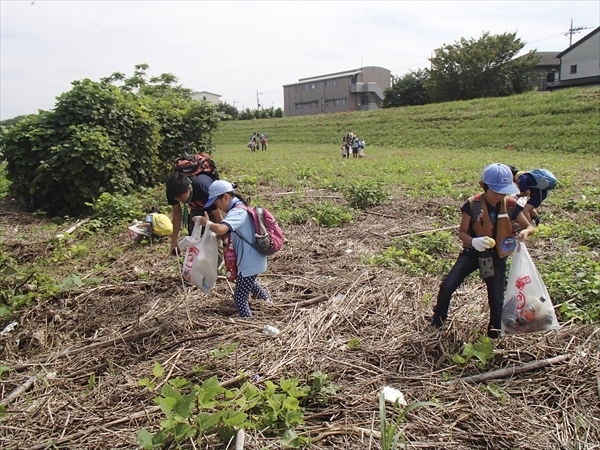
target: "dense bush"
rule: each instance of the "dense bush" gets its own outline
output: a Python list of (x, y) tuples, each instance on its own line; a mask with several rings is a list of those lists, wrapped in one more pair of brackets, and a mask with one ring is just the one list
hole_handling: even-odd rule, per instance
[[(122, 194), (130, 193), (141, 187), (152, 187), (161, 181), (169, 173), (171, 161), (182, 153), (185, 144), (192, 142), (197, 149), (208, 151), (212, 149), (212, 137), (220, 116), (211, 104), (192, 100), (187, 89), (174, 85), (177, 79), (168, 73), (146, 81), (146, 65), (138, 65), (133, 77), (125, 79), (124, 75), (117, 73), (98, 82), (87, 79), (73, 82), (73, 89), (59, 96), (53, 110), (29, 116), (8, 127), (0, 137), (0, 147), (7, 162), (6, 177), (11, 182), (10, 193), (17, 201), (27, 207), (45, 211), (51, 215), (75, 215), (88, 211), (88, 203), (94, 203), (103, 192)], [(122, 82), (121, 87), (115, 86), (115, 82)]]

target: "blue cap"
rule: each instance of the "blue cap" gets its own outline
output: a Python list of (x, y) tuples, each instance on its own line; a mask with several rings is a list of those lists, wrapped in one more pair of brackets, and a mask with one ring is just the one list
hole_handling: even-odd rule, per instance
[(513, 181), (513, 175), (511, 169), (506, 165), (498, 163), (492, 163), (484, 168), (481, 179), (493, 192), (500, 194), (518, 194), (519, 190)]
[(205, 208), (211, 206), (219, 196), (229, 192), (234, 192), (234, 188), (232, 184), (224, 180), (215, 180), (210, 186), (208, 191), (209, 197), (208, 201), (204, 205)]

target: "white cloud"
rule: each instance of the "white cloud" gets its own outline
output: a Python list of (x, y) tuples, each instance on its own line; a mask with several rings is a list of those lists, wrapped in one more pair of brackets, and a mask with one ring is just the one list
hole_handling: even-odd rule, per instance
[[(570, 41), (564, 36), (573, 18), (575, 26), (597, 27), (599, 8), (597, 1), (478, 1), (339, 1), (302, 2), (206, 1), (33, 1), (1, 1), (0, 5), (0, 87), (1, 119), (53, 108), (56, 96), (70, 89), (72, 81), (87, 78), (97, 80), (118, 71), (131, 76), (136, 64), (145, 63), (150, 66), (149, 74), (173, 73), (185, 87), (218, 93), (230, 105), (235, 99), (237, 108), (256, 108), (257, 95), (264, 106), (283, 107), (283, 85), (308, 77), (371, 65), (385, 67), (400, 75), (411, 69), (426, 67), (433, 50), (462, 38), (478, 38), (484, 30), (496, 34), (513, 31), (528, 44), (525, 50), (563, 51)], [(584, 30), (575, 37), (575, 41), (591, 30)]]

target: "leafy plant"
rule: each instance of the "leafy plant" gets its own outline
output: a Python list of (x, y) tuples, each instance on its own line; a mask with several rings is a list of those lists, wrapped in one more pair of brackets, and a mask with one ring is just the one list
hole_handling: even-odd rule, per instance
[(492, 339), (486, 336), (481, 336), (479, 342), (473, 343), (466, 343), (461, 355), (451, 355), (451, 360), (456, 363), (465, 367), (473, 357), (477, 359), (476, 366), (480, 369), (484, 369), (489, 360), (491, 360), (494, 356)]
[(349, 350), (353, 350), (360, 349), (361, 345), (361, 342), (359, 338), (355, 337), (352, 337), (348, 342), (347, 346)]
[(436, 274), (440, 275), (448, 272), (453, 264), (452, 260), (445, 257), (455, 250), (455, 237), (449, 232), (442, 231), (421, 236), (408, 237), (396, 240), (379, 255), (361, 255), (362, 263), (373, 265), (380, 265), (385, 267), (394, 268), (400, 267), (410, 275), (421, 276), (425, 273)]
[(314, 206), (311, 211), (313, 218), (319, 226), (333, 228), (338, 227), (345, 223), (348, 223), (352, 221), (352, 213), (340, 207), (329, 202), (323, 202), (325, 203), (320, 203)]
[[(182, 378), (171, 379), (164, 383), (159, 396), (153, 400), (160, 408), (165, 417), (160, 423), (160, 430), (153, 434), (143, 428), (138, 434), (138, 444), (145, 449), (151, 449), (163, 446), (173, 439), (179, 447), (185, 440), (191, 440), (200, 446), (207, 435), (216, 434), (225, 442), (235, 434), (235, 428), (255, 429), (259, 428), (279, 437), (280, 444), (286, 447), (297, 447), (308, 442), (306, 438), (297, 435), (294, 427), (304, 423), (303, 418), (304, 411), (300, 404), (300, 400), (308, 395), (310, 388), (298, 386), (298, 380), (281, 377), (278, 385), (267, 380), (264, 391), (260, 391), (253, 384), (246, 382), (238, 389), (229, 390), (219, 385), (217, 377), (213, 376), (197, 386)], [(160, 364), (155, 363), (153, 370), (153, 379), (145, 378), (137, 383), (152, 391), (156, 388), (156, 381), (164, 376), (165, 371)]]
[(389, 192), (389, 187), (382, 181), (364, 180), (360, 180), (349, 185), (343, 192), (352, 208), (366, 209), (370, 207), (379, 205), (391, 199), (392, 197)]
[(98, 220), (105, 226), (115, 226), (142, 216), (144, 212), (143, 206), (139, 200), (133, 196), (118, 194), (111, 194), (106, 192), (101, 194), (99, 198), (93, 203), (86, 203), (91, 207), (97, 221)]
[(506, 394), (502, 388), (494, 383), (489, 383), (480, 385), (479, 389), (484, 392), (488, 393), (497, 399), (502, 402), (506, 402)]
[(587, 320), (600, 320), (600, 263), (597, 252), (581, 248), (576, 252), (565, 252), (557, 255), (551, 260), (537, 266), (554, 303), (560, 303), (573, 301), (574, 305), (563, 304), (558, 311), (564, 315), (565, 319), (576, 318)]
[(234, 342), (226, 346), (222, 344), (218, 344), (216, 349), (211, 350), (210, 355), (211, 357), (216, 358), (221, 358), (226, 356), (234, 352), (235, 352), (239, 345), (239, 342)]
[(34, 273), (26, 273), (13, 266), (15, 262), (7, 258), (3, 262), (0, 256), (0, 318), (10, 317), (14, 312), (26, 305), (35, 298), (35, 293), (26, 291), (26, 284), (34, 277)]

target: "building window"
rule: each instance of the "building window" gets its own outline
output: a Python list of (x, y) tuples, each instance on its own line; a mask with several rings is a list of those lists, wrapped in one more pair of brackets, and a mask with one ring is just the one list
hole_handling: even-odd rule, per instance
[(203, 100), (206, 101), (207, 100), (206, 96), (203, 96)]
[(295, 86), (295, 92), (298, 92), (298, 86)]
[(577, 74), (577, 65), (571, 65), (570, 68), (570, 74)]
[(343, 99), (338, 99), (334, 101), (335, 106), (345, 106), (346, 104), (346, 100), (345, 98)]
[(328, 80), (330, 81), (326, 81), (325, 87), (333, 87), (338, 85), (338, 80)]

